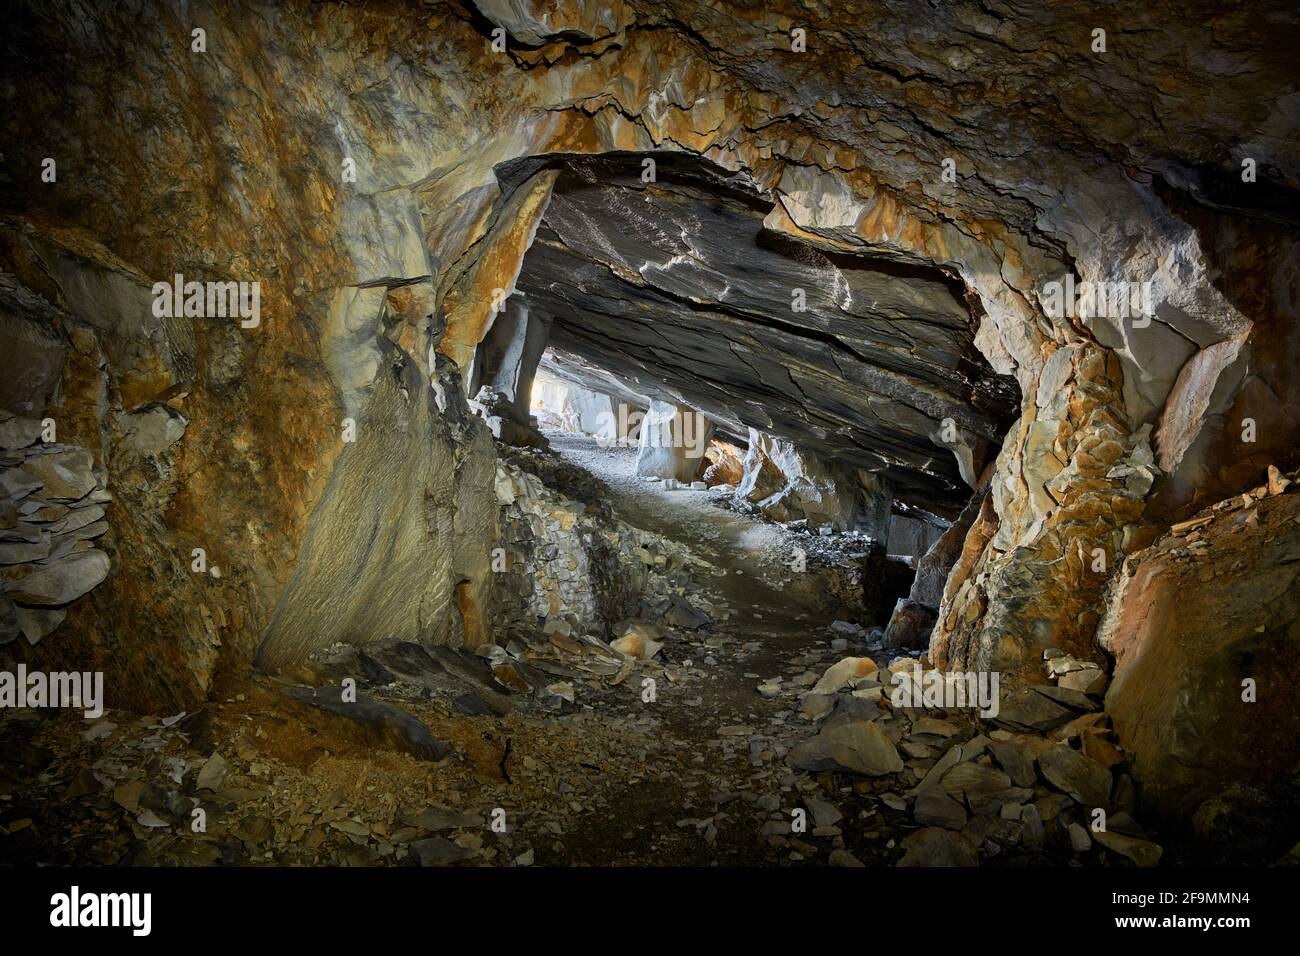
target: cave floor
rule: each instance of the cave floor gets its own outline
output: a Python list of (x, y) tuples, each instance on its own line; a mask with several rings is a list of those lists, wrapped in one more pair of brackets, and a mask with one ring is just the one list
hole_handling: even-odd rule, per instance
[(763, 633), (764, 648), (801, 647), (810, 624), (822, 632), (840, 610), (828, 598), (818, 574), (795, 574), (789, 565), (796, 549), (825, 560), (854, 553), (855, 538), (828, 540), (792, 531), (724, 506), (725, 494), (684, 489), (666, 490), (661, 483), (646, 481), (635, 474), (636, 449), (622, 446), (600, 447), (594, 438), (580, 434), (546, 431), (553, 452), (605, 482), (610, 503), (621, 520), (690, 548), (721, 573), (703, 575), (700, 584), (722, 595), (740, 618), (753, 622)]
[[(851, 538), (819, 541), (720, 507), (703, 492), (667, 491), (634, 477), (628, 449), (599, 449), (589, 440), (552, 433), (555, 451), (604, 480), (619, 518), (697, 550), (710, 572), (699, 582), (719, 620), (697, 630), (673, 629), (660, 653), (615, 680), (591, 666), (601, 655), (590, 646), (537, 633), (530, 638), (530, 662), (573, 686), (571, 704), (519, 693), (501, 713), (459, 713), (437, 692), (446, 667), (361, 681), (368, 698), (418, 719), (454, 752), (438, 762), (414, 757), (356, 721), (287, 700), (285, 683), (329, 684), (364, 667), (351, 647), (342, 672), (320, 663), (286, 679), (252, 673), (226, 674), (209, 704), (192, 713), (163, 717), (111, 712), (96, 720), (15, 710), (0, 716), (6, 762), (0, 764), (0, 847), (12, 862), (187, 865), (894, 865), (905, 855), (904, 839), (920, 830), (906, 792), (925, 774), (949, 738), (969, 740), (977, 731), (957, 713), (927, 734), (910, 734), (907, 769), (878, 776), (792, 770), (786, 755), (816, 729), (798, 710), (808, 688), (847, 654), (870, 656), (883, 666), (889, 656), (861, 629), (840, 636), (829, 627), (839, 609), (818, 569), (837, 548), (852, 550)], [(997, 862), (1067, 863), (1070, 851), (1009, 843)], [(795, 545), (820, 548), (811, 573), (793, 574), (783, 562)]]

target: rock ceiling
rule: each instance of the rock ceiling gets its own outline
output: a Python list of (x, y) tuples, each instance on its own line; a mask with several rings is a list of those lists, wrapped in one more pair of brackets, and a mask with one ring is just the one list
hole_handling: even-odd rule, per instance
[[(908, 266), (873, 257), (822, 251), (763, 228), (773, 203), (744, 178), (673, 153), (655, 155), (655, 182), (642, 183), (643, 155), (625, 154), (603, 159), (567, 158), (516, 286), (532, 309), (554, 317), (551, 344), (616, 374), (643, 393), (701, 408), (731, 434), (743, 438), (749, 427), (792, 439), (825, 457), (887, 477), (899, 495), (932, 507), (956, 506), (969, 495), (954, 456), (941, 442), (942, 421), (949, 418), (976, 452), (976, 468), (989, 445), (996, 445), (1019, 405), (1015, 381), (995, 375), (972, 344), (977, 325), (956, 281), (938, 270)], [(507, 185), (525, 170), (507, 167), (500, 174)], [(605, 382), (586, 374), (592, 388), (607, 388)]]
[[(838, 2), (502, 0), (400, 4), (222, 2), (174, 5), (19, 3), (0, 35), (0, 269), (16, 293), (48, 305), (0, 310), (0, 339), (28, 394), (5, 393), (8, 411), (58, 419), (60, 441), (90, 449), (112, 490), (111, 573), (63, 624), (138, 706), (185, 708), (206, 696), (218, 659), (245, 660), (269, 641), (290, 658), (361, 628), (318, 597), (346, 580), (349, 601), (405, 639), (462, 640), (465, 607), (490, 607), (491, 447), (463, 412), (462, 379), (492, 322), (494, 291), (512, 286), (554, 317), (555, 344), (581, 362), (702, 408), (732, 434), (751, 424), (887, 478), (904, 499), (954, 505), (966, 492), (955, 458), (930, 436), (948, 415), (995, 465), (986, 515), (974, 523), (930, 649), (942, 665), (1037, 671), (1043, 645), (1087, 652), (1112, 571), (1168, 523), (1259, 483), (1268, 465), (1300, 465), (1296, 230), (1300, 174), (1295, 52), (1300, 26), (1294, 3), (1023, 4), (993, 0)], [(200, 281), (261, 282), (261, 327), (151, 316), (150, 285), (179, 273)], [(1088, 282), (1151, 282), (1151, 324), (1051, 314), (1041, 290), (1066, 273)], [(178, 574), (202, 546), (222, 577)], [(339, 440), (344, 419), (361, 423), (355, 446)], [(154, 429), (161, 443), (143, 458), (132, 449)], [(657, 159), (656, 183), (641, 183), (641, 158)], [(807, 311), (791, 311), (793, 288), (806, 290)], [(1076, 557), (1101, 553), (1105, 574)]]

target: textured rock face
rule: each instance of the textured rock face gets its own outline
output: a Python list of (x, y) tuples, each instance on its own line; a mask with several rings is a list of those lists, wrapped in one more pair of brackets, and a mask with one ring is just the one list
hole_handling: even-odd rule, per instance
[(710, 462), (701, 477), (709, 486), (728, 485), (734, 489), (744, 479), (744, 461), (745, 451), (728, 442), (716, 438), (711, 442), (707, 454)]
[(940, 536), (944, 534), (948, 523), (936, 521), (932, 516), (922, 517), (913, 513), (894, 513), (889, 517), (888, 528), (887, 549), (889, 554), (910, 557), (918, 559), (927, 553)]
[[(1277, 853), (1294, 844), (1294, 770), (1299, 759), (1293, 686), (1300, 653), (1300, 493), (1269, 495), (1266, 488), (1222, 502), (1198, 515), (1127, 560), (1112, 585), (1099, 639), (1114, 659), (1114, 676), (1105, 701), (1150, 809), (1194, 826), (1200, 838), (1232, 853), (1249, 853), (1261, 835)], [(1251, 817), (1268, 819), (1267, 833), (1251, 832), (1242, 824)]]
[[(731, 435), (743, 435), (750, 426), (797, 445), (815, 457), (878, 474), (897, 486), (897, 494), (933, 506), (959, 504), (968, 492), (957, 461), (939, 437), (945, 418), (953, 422), (954, 445), (980, 456), (999, 437), (1013, 399), (973, 347), (975, 324), (958, 288), (942, 272), (819, 250), (807, 243), (774, 236), (763, 224), (773, 204), (748, 178), (658, 153), (607, 160), (567, 159), (517, 285), (533, 309), (556, 316), (552, 339), (560, 348), (580, 353), (647, 393), (699, 407)], [(652, 184), (638, 178), (646, 162), (654, 163)]]
[(677, 543), (619, 520), (603, 500), (604, 490), (591, 475), (536, 454), (514, 449), (507, 461), (498, 461), (495, 486), (500, 512), (502, 560), (494, 601), (499, 623), (496, 643), (506, 646), (515, 632), (524, 640), (534, 639), (538, 628), (560, 640), (592, 633), (608, 635), (617, 650), (638, 649), (640, 656), (653, 657), (653, 625), (620, 627), (625, 620), (643, 616), (680, 626), (681, 607), (689, 608), (687, 570), (699, 565), (699, 559)]
[[(88, 653), (109, 673), (109, 702), (172, 707), (204, 696), (218, 658), (291, 657), (317, 638), (319, 587), (360, 587), (427, 640), (455, 640), (481, 581), (479, 544), (440, 554), (486, 533), (492, 470), (485, 437), (458, 438), (443, 355), (463, 383), (503, 297), (516, 289), (557, 316), (553, 339), (575, 353), (606, 359), (650, 397), (697, 406), (735, 440), (752, 428), (888, 482), (895, 494), (953, 518), (991, 455), (994, 480), (947, 585), (930, 649), (936, 664), (1026, 672), (1042, 646), (1090, 655), (1104, 587), (1120, 560), (1171, 519), (1253, 484), (1267, 461), (1289, 467), (1299, 445), (1295, 233), (1300, 165), (1292, 71), (1297, 21), (1291, 5), (1151, 4), (1123, 18), (1068, 4), (995, 11), (976, 2), (880, 4), (854, 9), (657, 2), (384, 6), (303, 3), (267, 5), (19, 5), (0, 40), (0, 99), (7, 119), (0, 170), (0, 407), (31, 418), (56, 417), (61, 441), (88, 449), (114, 497), (100, 545), (114, 568), (39, 652)], [(152, 314), (150, 285), (180, 273), (188, 279), (261, 282), (261, 325)], [(1044, 285), (1068, 274), (1083, 282), (1150, 282), (1151, 322), (1050, 309)], [(174, 444), (149, 454), (158, 413), (189, 422)], [(394, 576), (430, 562), (431, 581), (398, 593)], [(491, 51), (482, 18), (507, 30), (507, 52)], [(326, 526), (343, 536), (342, 558), (322, 554)], [(197, 547), (222, 576), (188, 570)], [(1108, 52), (1090, 51), (1093, 28), (1108, 29)], [(807, 53), (790, 49), (793, 27), (806, 30)], [(656, 181), (643, 182), (641, 158), (656, 158)], [(356, 515), (330, 489), (361, 495)], [(57, 180), (41, 181), (44, 158), (56, 160)]]
[(769, 441), (761, 432), (751, 428), (744, 458), (742, 477), (737, 487), (736, 493), (739, 497), (757, 502), (779, 492), (785, 485), (785, 476), (764, 449), (765, 443)]
[(907, 598), (898, 602), (886, 630), (886, 645), (903, 648), (928, 647), (943, 597), (946, 583), (963, 554), (963, 548), (987, 498), (988, 486), (979, 490), (959, 516), (937, 539), (916, 563), (916, 575)]
[(692, 482), (699, 479), (708, 463), (704, 456), (714, 426), (703, 415), (667, 402), (653, 400), (640, 424), (636, 471), (639, 476), (672, 479), (682, 482)]
[(429, 382), (405, 353), (388, 345), (384, 374), (378, 377), (355, 443), (345, 450), (316, 509), (291, 578), (262, 638), (256, 661), (272, 670), (295, 663), (315, 649), (342, 642), (358, 645), (391, 638), (477, 646), (490, 636), (482, 628), (482, 609), (491, 603), (490, 549), (496, 537), (493, 452), (486, 428), (466, 412), (455, 374), (442, 376), (448, 404), (441, 410)]
[(994, 471), (989, 499), (996, 520), (977, 520), (966, 540), (966, 556), (976, 544), (981, 550), (968, 567), (960, 562), (949, 579), (930, 647), (936, 665), (961, 670), (995, 670), (1032, 680), (1042, 650), (1052, 646), (1083, 657), (1099, 655), (1093, 643), (1104, 585), (1139, 529), (1146, 497), (1157, 475), (1146, 427), (1130, 434), (1123, 411), (1118, 360), (1098, 348), (1065, 347), (1056, 351), (1045, 365), (1044, 380), (1018, 424), (1008, 433)]
[(826, 462), (788, 441), (751, 431), (738, 495), (755, 501), (762, 512), (776, 521), (806, 520), (811, 528), (830, 527), (838, 531), (860, 528), (877, 540), (886, 538), (891, 498), (887, 485), (869, 475), (857, 476), (841, 465)]

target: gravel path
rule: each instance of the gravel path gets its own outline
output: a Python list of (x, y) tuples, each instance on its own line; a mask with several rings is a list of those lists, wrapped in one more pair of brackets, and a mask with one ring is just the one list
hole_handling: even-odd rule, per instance
[(591, 436), (549, 430), (546, 435), (554, 451), (607, 483), (614, 511), (626, 522), (688, 546), (724, 571), (723, 576), (708, 583), (722, 591), (743, 616), (763, 615), (752, 619), (770, 621), (773, 617), (788, 622), (826, 613), (822, 596), (815, 588), (803, 587), (791, 567), (798, 551), (809, 549), (809, 537), (734, 511), (724, 505), (721, 493), (684, 489), (666, 490), (661, 483), (647, 481), (635, 474), (636, 448), (599, 446)]

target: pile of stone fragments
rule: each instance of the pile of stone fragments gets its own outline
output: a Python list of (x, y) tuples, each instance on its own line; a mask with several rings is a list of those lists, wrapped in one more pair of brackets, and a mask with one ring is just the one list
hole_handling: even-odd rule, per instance
[(58, 627), (66, 617), (66, 606), (98, 585), (107, 575), (111, 564), (108, 555), (95, 547), (95, 541), (108, 530), (104, 505), (111, 500), (101, 469), (95, 468), (90, 451), (79, 446), (42, 440), (47, 426), (42, 421), (0, 412), (0, 645), (21, 636), (34, 645)]

